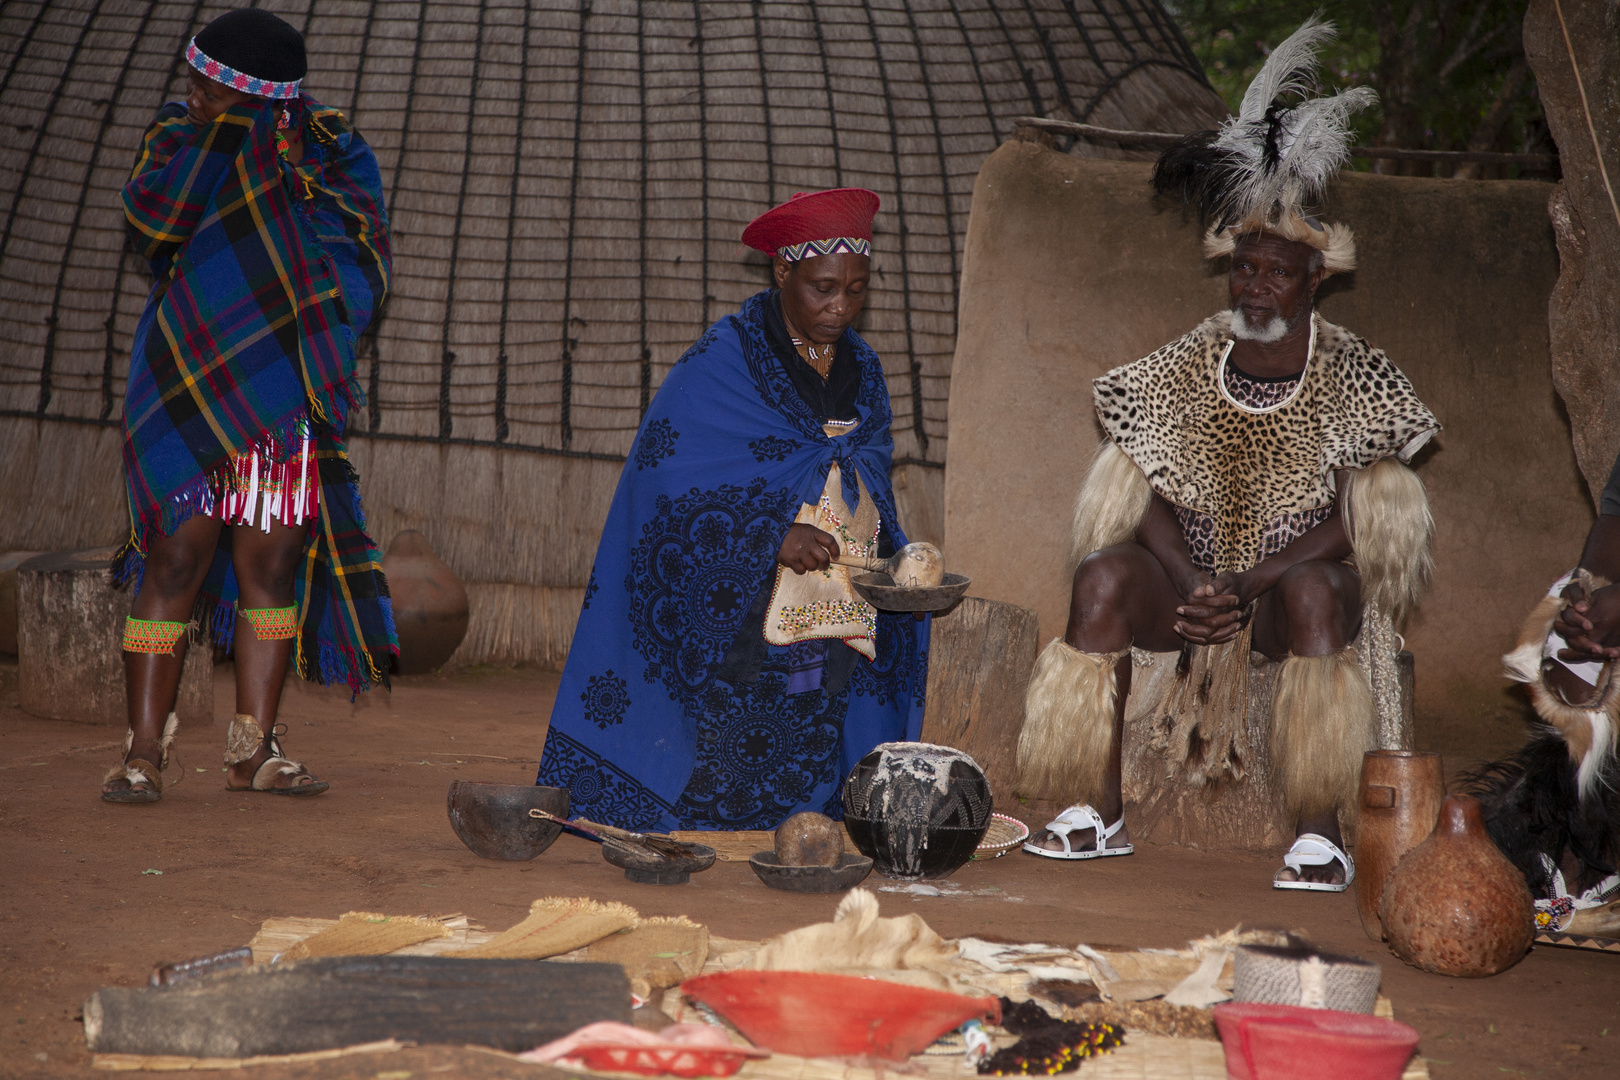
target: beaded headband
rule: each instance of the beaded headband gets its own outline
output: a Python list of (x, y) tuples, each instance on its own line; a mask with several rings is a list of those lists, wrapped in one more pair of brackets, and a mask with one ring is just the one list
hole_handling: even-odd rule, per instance
[(292, 99), (299, 97), (301, 80), (277, 82), (256, 78), (221, 63), (209, 57), (200, 50), (193, 37), (186, 51), (186, 59), (193, 68), (205, 76), (231, 88), (247, 94), (273, 99)]
[(824, 255), (844, 253), (870, 256), (870, 243), (867, 239), (846, 237), (806, 241), (779, 249), (776, 254), (787, 262), (793, 262)]

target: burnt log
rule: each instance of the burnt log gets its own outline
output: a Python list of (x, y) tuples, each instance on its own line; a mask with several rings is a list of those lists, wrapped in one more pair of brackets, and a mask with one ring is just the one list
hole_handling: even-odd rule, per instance
[(91, 1052), (231, 1058), (311, 1052), (392, 1039), (423, 1044), (478, 1045), (513, 1052), (529, 1050), (596, 1021), (630, 1022), (630, 989), (622, 966), (609, 964), (407, 956), (319, 958), (294, 964), (263, 965), (158, 987), (105, 988), (90, 996), (83, 1009), (86, 1040)]

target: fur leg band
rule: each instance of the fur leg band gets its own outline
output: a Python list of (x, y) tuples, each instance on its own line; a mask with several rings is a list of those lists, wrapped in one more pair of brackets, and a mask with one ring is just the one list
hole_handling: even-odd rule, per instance
[(1117, 692), (1115, 663), (1130, 651), (1096, 654), (1079, 652), (1060, 639), (1053, 639), (1038, 658), (1026, 695), (1025, 721), (1017, 750), (1018, 793), (1068, 803), (1092, 803), (1099, 798), (1112, 744)]
[(258, 639), (262, 641), (273, 641), (290, 640), (296, 636), (298, 628), (297, 614), (298, 610), (296, 604), (288, 607), (260, 609), (239, 609), (239, 614), (249, 623)]
[(183, 622), (139, 619), (126, 616), (122, 645), (123, 651), (141, 654), (160, 655), (173, 655), (175, 645), (185, 633), (188, 625)]
[(236, 765), (249, 760), (257, 753), (264, 739), (264, 735), (254, 717), (244, 714), (237, 714), (229, 725), (227, 733), (227, 743), (224, 759), (225, 766)]
[(1306, 657), (1289, 655), (1277, 676), (1271, 733), (1273, 767), (1279, 771), (1286, 809), (1298, 819), (1355, 806), (1363, 754), (1375, 746), (1376, 724), (1373, 699), (1367, 677), (1358, 664), (1352, 648), (1334, 654)]

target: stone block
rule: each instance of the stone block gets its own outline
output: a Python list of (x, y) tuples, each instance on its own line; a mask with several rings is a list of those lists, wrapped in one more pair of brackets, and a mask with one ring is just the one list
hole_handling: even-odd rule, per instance
[[(16, 571), (20, 707), (38, 717), (123, 727), (128, 723), (121, 641), (124, 622), (133, 602), (132, 591), (115, 587), (108, 567), (114, 548), (44, 553), (26, 561)], [(182, 727), (213, 723), (213, 649), (205, 643), (188, 648), (176, 708)]]

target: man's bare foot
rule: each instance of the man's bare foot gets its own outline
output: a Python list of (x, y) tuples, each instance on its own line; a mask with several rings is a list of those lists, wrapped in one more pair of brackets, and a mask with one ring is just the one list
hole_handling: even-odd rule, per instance
[[(1060, 852), (1064, 851), (1063, 838), (1043, 828), (1034, 832), (1028, 842), (1045, 850)], [(1092, 850), (1095, 846), (1095, 828), (1085, 828), (1075, 830), (1069, 833), (1069, 851)], [(1108, 849), (1120, 848), (1130, 846), (1128, 827), (1122, 825), (1120, 829), (1105, 841), (1104, 847)]]
[[(1288, 854), (1297, 856), (1298, 868), (1286, 865), (1274, 875), (1274, 884), (1284, 887), (1319, 886), (1338, 886), (1332, 891), (1341, 891), (1347, 882), (1348, 853), (1343, 855), (1345, 862), (1341, 862), (1339, 854), (1343, 852), (1343, 840), (1337, 824), (1337, 812), (1330, 816), (1324, 815), (1299, 823), (1296, 838)], [(1331, 846), (1331, 850), (1323, 847), (1324, 842)]]
[[(1128, 854), (1132, 851), (1122, 809), (1118, 809), (1113, 824), (1108, 824), (1105, 817), (1089, 805), (1074, 805), (1064, 810), (1046, 827), (1036, 831), (1024, 847), (1036, 855), (1051, 851), (1058, 858), (1094, 858), (1106, 853)], [(1099, 827), (1103, 837), (1103, 852), (1097, 849)], [(1069, 842), (1065, 846), (1064, 831)], [(1053, 826), (1061, 827), (1055, 832)]]

